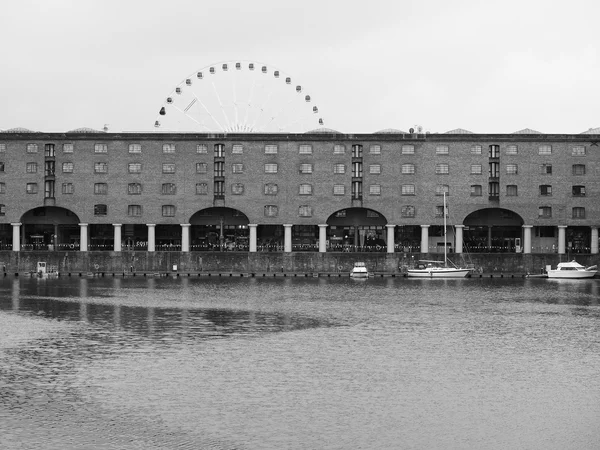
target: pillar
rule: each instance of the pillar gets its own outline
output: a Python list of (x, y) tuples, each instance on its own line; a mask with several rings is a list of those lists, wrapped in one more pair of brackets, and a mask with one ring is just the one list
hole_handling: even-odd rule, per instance
[(394, 236), (395, 225), (386, 225), (387, 231), (387, 253), (394, 253), (395, 249), (395, 245)]
[(182, 230), (182, 246), (181, 251), (184, 252), (189, 252), (190, 232), (190, 228), (191, 224), (181, 224)]
[(122, 250), (122, 246), (121, 233), (122, 224), (113, 224), (114, 232), (114, 249), (112, 249), (116, 252), (120, 252)]
[(12, 251), (20, 251), (20, 229), (21, 223), (11, 223), (11, 224), (13, 228), (13, 234)]
[(567, 226), (562, 225), (558, 225), (558, 254), (565, 254), (565, 240), (566, 230)]
[(283, 225), (284, 229), (284, 252), (289, 253), (292, 251), (292, 224), (285, 224)]
[(80, 229), (80, 251), (84, 252), (89, 250), (88, 249), (88, 224), (86, 223), (79, 223)]
[(533, 226), (531, 225), (523, 225), (523, 253), (526, 254), (530, 254), (532, 249), (532, 230)]
[(598, 237), (599, 239), (598, 227), (592, 225), (591, 230), (591, 254), (598, 254), (599, 252)]
[(147, 224), (148, 236), (148, 240), (147, 251), (150, 252), (155, 252), (155, 237), (156, 225), (154, 224)]
[(428, 233), (429, 233), (428, 229), (431, 225), (421, 225), (421, 243), (420, 252), (423, 253), (428, 253), (429, 251), (429, 238)]
[(248, 224), (249, 230), (249, 252), (256, 252), (257, 250), (257, 224)]
[(325, 253), (327, 249), (327, 235), (326, 237), (327, 224), (320, 224), (318, 225), (319, 229), (319, 252), (321, 253)]
[(463, 235), (464, 225), (455, 225), (455, 253), (463, 253)]

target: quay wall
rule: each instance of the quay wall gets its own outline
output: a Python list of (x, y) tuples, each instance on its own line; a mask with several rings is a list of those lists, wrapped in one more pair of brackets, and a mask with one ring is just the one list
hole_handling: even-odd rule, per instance
[[(326, 253), (298, 252), (287, 253), (279, 252), (252, 253), (242, 252), (161, 252), (127, 251), (118, 252), (102, 251), (79, 252), (67, 251), (30, 251), (22, 252), (0, 251), (0, 271), (10, 274), (25, 272), (35, 272), (39, 261), (46, 262), (49, 269), (53, 269), (61, 273), (86, 273), (91, 272), (114, 273), (130, 272), (163, 273), (174, 272), (174, 265), (179, 273), (263, 273), (276, 272), (299, 273), (338, 273), (349, 272), (357, 260), (365, 262), (370, 271), (377, 273), (401, 273), (403, 267), (410, 266), (419, 259), (440, 260), (440, 254), (400, 253), (353, 253), (331, 252)], [(478, 272), (515, 274), (538, 273), (548, 265), (555, 266), (558, 262), (575, 259), (584, 265), (600, 264), (600, 255), (581, 254), (573, 255), (544, 254), (480, 253), (472, 255), (451, 255), (451, 259), (458, 265), (472, 264)]]

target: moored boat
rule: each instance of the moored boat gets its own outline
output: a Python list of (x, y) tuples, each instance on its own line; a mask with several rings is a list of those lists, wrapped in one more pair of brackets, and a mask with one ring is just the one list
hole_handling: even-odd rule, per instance
[(369, 273), (364, 262), (355, 262), (352, 270), (350, 273), (350, 277), (355, 278), (367, 278), (369, 277)]
[(556, 269), (547, 269), (547, 278), (559, 278), (578, 279), (593, 278), (597, 272), (597, 267), (596, 265), (585, 267), (574, 260), (569, 262), (562, 262), (558, 264)]
[(432, 261), (425, 260), (417, 262), (416, 268), (408, 269), (407, 274), (408, 277), (435, 278), (462, 278), (467, 277), (470, 273), (472, 269), (450, 267), (446, 266), (445, 261)]

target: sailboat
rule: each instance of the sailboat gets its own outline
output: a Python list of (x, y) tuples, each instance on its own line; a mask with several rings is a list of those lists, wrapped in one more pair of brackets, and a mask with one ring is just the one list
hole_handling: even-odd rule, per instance
[(416, 267), (412, 269), (408, 269), (407, 274), (408, 277), (434, 278), (462, 278), (466, 277), (470, 274), (471, 270), (466, 268), (456, 268), (458, 267), (448, 265), (447, 249), (446, 222), (447, 211), (446, 204), (446, 197), (444, 192), (443, 214), (444, 222), (443, 232), (444, 232), (444, 261), (434, 260), (422, 260), (418, 262)]

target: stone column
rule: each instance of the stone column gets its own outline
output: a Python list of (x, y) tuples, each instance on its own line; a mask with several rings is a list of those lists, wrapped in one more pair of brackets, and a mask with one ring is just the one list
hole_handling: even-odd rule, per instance
[(429, 253), (429, 241), (428, 230), (430, 226), (431, 225), (421, 225), (421, 242), (420, 253)]
[(464, 225), (455, 225), (455, 253), (463, 253), (463, 235)]
[(84, 252), (89, 250), (88, 249), (88, 224), (86, 223), (79, 223), (80, 229), (80, 251)]
[(249, 230), (249, 252), (256, 252), (257, 250), (257, 224), (248, 224)]
[(122, 250), (122, 246), (121, 233), (122, 224), (113, 224), (114, 230), (114, 250), (115, 252), (119, 252)]
[(191, 224), (181, 224), (182, 230), (182, 246), (181, 251), (184, 252), (189, 252), (190, 232), (190, 228)]
[(156, 225), (154, 224), (147, 224), (148, 236), (148, 240), (147, 251), (150, 252), (155, 252), (155, 235)]
[(395, 245), (394, 236), (395, 225), (386, 225), (387, 231), (387, 253), (394, 253), (395, 249)]
[(326, 224), (320, 224), (318, 225), (319, 229), (319, 252), (321, 253), (325, 253), (327, 249), (326, 243), (326, 232), (328, 225)]
[(283, 225), (284, 229), (284, 252), (289, 253), (292, 251), (292, 224), (285, 224)]
[(566, 230), (567, 226), (562, 225), (558, 225), (558, 254), (565, 254), (565, 238)]
[(598, 254), (599, 252), (598, 237), (599, 239), (598, 227), (592, 225), (591, 230), (591, 254)]
[(13, 228), (13, 234), (12, 251), (20, 251), (20, 229), (21, 223), (11, 223), (11, 224)]
[(532, 230), (533, 226), (531, 225), (523, 225), (523, 232), (524, 230), (523, 239), (523, 253), (526, 254), (530, 254), (532, 249)]

